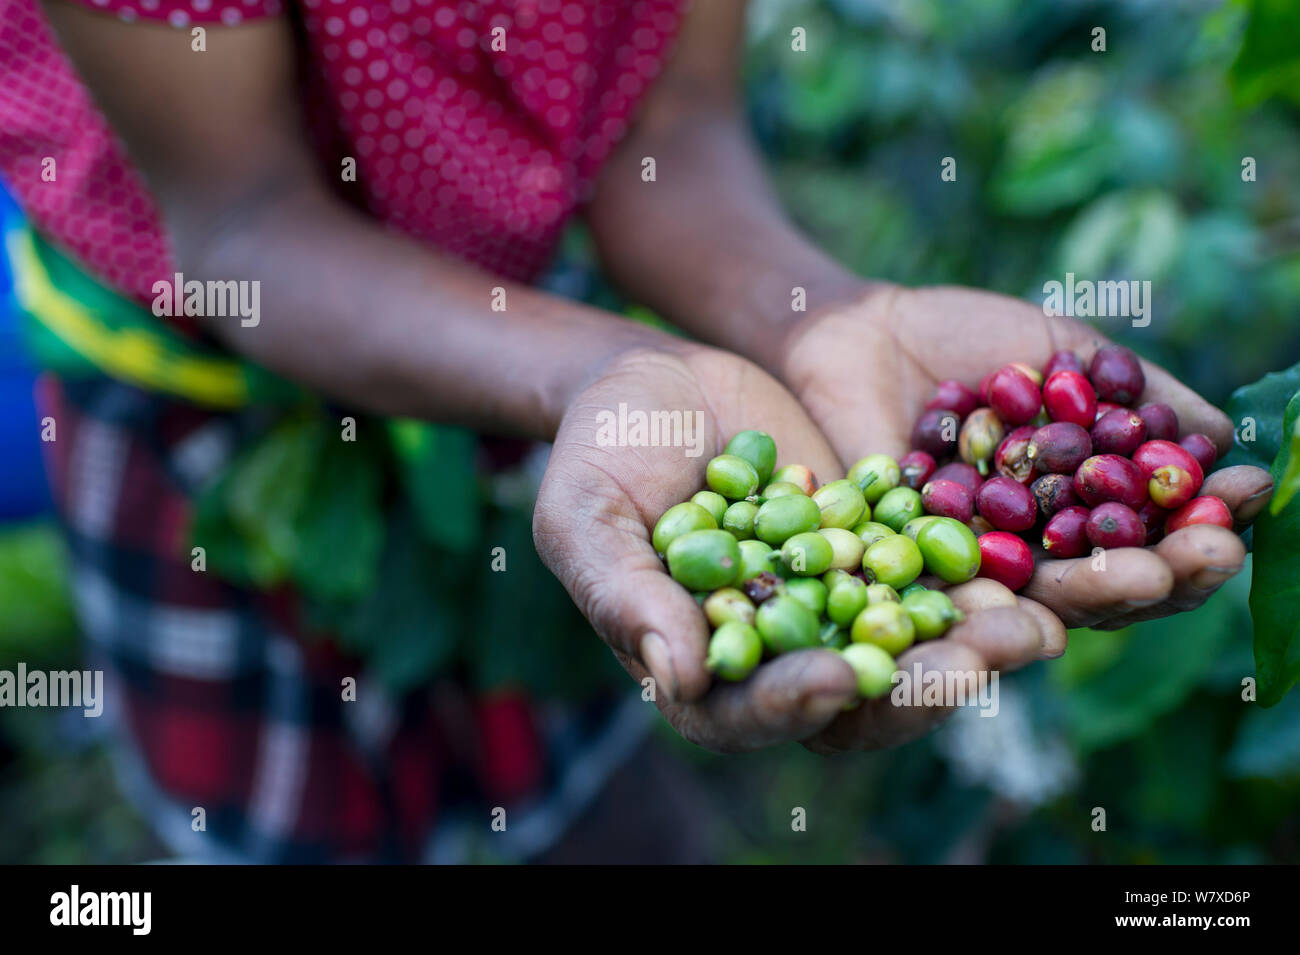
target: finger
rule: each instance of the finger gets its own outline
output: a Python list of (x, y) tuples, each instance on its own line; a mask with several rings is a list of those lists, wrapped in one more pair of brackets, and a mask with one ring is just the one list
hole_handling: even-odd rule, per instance
[(1273, 481), (1269, 473), (1261, 468), (1245, 465), (1239, 465), (1218, 470), (1208, 475), (1199, 493), (1219, 497), (1225, 502), (1237, 523), (1241, 525), (1250, 523), (1266, 506), (1273, 490)]
[(987, 578), (976, 578), (965, 583), (947, 588), (944, 591), (958, 608), (966, 614), (973, 614), (979, 611), (994, 608), (1012, 608), (1017, 606), (1015, 594), (1003, 584)]
[(966, 619), (950, 628), (944, 639), (968, 646), (980, 655), (990, 668), (1002, 670), (1014, 670), (1038, 658), (1043, 645), (1043, 634), (1035, 618), (1017, 608), (997, 607), (969, 614)]
[(1230, 418), (1158, 366), (1144, 360), (1142, 364), (1146, 385), (1139, 404), (1163, 403), (1172, 407), (1178, 417), (1180, 435), (1184, 436), (1191, 433), (1203, 433), (1214, 442), (1220, 454), (1226, 453), (1233, 446), (1233, 430)]
[[(866, 701), (853, 710), (841, 713), (829, 726), (816, 735), (804, 740), (805, 746), (817, 753), (830, 754), (848, 751), (881, 749), (901, 744), (929, 733), (951, 714), (954, 707), (946, 705), (928, 706), (895, 705), (890, 695)], [(977, 651), (966, 645), (942, 639), (913, 646), (898, 658), (897, 666), (925, 686), (935, 679), (945, 686), (959, 679), (969, 686), (988, 670), (986, 663)]]
[(759, 667), (745, 682), (732, 684), (720, 683), (701, 701), (691, 704), (669, 704), (662, 708), (666, 717), (684, 738), (718, 752), (741, 752), (805, 738), (818, 732), (836, 718), (857, 696), (856, 678), (851, 668), (837, 653), (821, 650), (808, 650), (783, 655)]
[(1017, 597), (1017, 604), (1021, 611), (1033, 617), (1037, 623), (1042, 634), (1042, 645), (1039, 656), (1046, 659), (1060, 657), (1065, 651), (1068, 644), (1068, 631), (1058, 616), (1048, 608), (1032, 600), (1022, 597)]
[(666, 573), (649, 540), (649, 531), (612, 486), (587, 481), (580, 492), (563, 477), (547, 472), (534, 513), (534, 541), (543, 560), (565, 587), (598, 634), (613, 647), (643, 662), (655, 679), (658, 692), (673, 700), (696, 700), (706, 692), (711, 681), (705, 665), (708, 636), (706, 620), (692, 596)]
[(1119, 548), (1105, 551), (1101, 562), (1091, 557), (1063, 560), (1046, 560), (1038, 564), (1022, 596), (1044, 605), (1055, 613), (1067, 627), (1092, 626), (1110, 617), (1161, 603), (1169, 597), (1174, 585), (1174, 574), (1163, 559), (1154, 552), (1138, 548)]
[(1155, 550), (1169, 565), (1174, 574), (1175, 584), (1169, 599), (1170, 606), (1178, 610), (1189, 610), (1199, 606), (1225, 582), (1241, 570), (1245, 559), (1245, 546), (1239, 537), (1227, 529), (1213, 525), (1192, 525), (1169, 535), (1156, 545)]

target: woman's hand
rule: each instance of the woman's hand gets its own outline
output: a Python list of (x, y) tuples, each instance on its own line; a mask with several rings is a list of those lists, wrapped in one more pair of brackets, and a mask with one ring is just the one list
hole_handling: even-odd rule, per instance
[[(761, 369), (728, 353), (690, 345), (668, 351), (636, 350), (617, 359), (572, 403), (560, 427), (537, 502), (533, 529), (539, 553), (631, 675), (639, 681), (653, 676), (656, 703), (676, 730), (695, 743), (720, 751), (743, 751), (797, 739), (820, 751), (888, 746), (911, 738), (933, 727), (949, 710), (942, 707), (893, 707), (887, 699), (844, 711), (856, 698), (853, 672), (835, 652), (812, 650), (785, 655), (761, 666), (749, 679), (739, 684), (713, 683), (705, 667), (709, 628), (694, 598), (669, 576), (650, 542), (650, 530), (664, 510), (704, 487), (704, 466), (733, 433), (752, 426), (769, 431), (778, 443), (779, 463), (806, 463), (823, 482), (843, 476), (836, 454), (793, 396)], [(898, 659), (901, 668), (959, 672), (969, 679), (987, 670), (1012, 668), (1039, 657), (1046, 639), (1038, 621), (1047, 615), (1018, 608), (1009, 592), (990, 581), (976, 581), (952, 592), (970, 616), (942, 639), (915, 646)], [(677, 412), (695, 430), (695, 457), (683, 446), (619, 446), (602, 440), (600, 426), (623, 405), (629, 413)]]
[[(1050, 317), (1028, 303), (985, 292), (953, 287), (910, 289), (879, 285), (858, 302), (809, 317), (786, 339), (782, 375), (843, 461), (850, 462), (871, 451), (901, 454), (908, 450), (911, 426), (939, 380), (954, 378), (973, 386), (985, 374), (1010, 361), (1021, 360), (1041, 368), (1054, 350), (1072, 349), (1086, 362), (1106, 338), (1086, 325), (1069, 318)], [(1246, 550), (1237, 535), (1217, 526), (1197, 525), (1175, 532), (1151, 548), (1125, 548), (1108, 551), (1104, 570), (1094, 570), (1092, 558), (1041, 561), (1023, 596), (1050, 609), (1068, 626), (1109, 628), (1197, 607), (1242, 566)], [(1141, 401), (1167, 403), (1177, 411), (1182, 434), (1201, 432), (1212, 438), (1222, 455), (1232, 445), (1233, 429), (1227, 417), (1153, 364), (1143, 362), (1147, 385)], [(1263, 509), (1273, 486), (1267, 471), (1251, 467), (1232, 467), (1210, 474), (1202, 492), (1223, 498), (1239, 524), (1247, 524)]]

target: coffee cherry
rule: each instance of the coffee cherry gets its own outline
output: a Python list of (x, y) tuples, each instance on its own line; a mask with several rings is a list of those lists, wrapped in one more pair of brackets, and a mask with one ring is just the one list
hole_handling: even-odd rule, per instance
[(769, 483), (762, 491), (760, 501), (763, 502), (780, 497), (793, 495), (808, 496), (802, 487), (790, 482), (778, 481)]
[(821, 512), (821, 527), (826, 528), (851, 528), (864, 519), (870, 517), (865, 500), (862, 492), (856, 484), (846, 479), (840, 479), (829, 483), (820, 488), (812, 495), (812, 499), (818, 506)]
[(763, 646), (759, 632), (751, 625), (736, 621), (730, 621), (719, 626), (710, 639), (706, 667), (720, 678), (729, 681), (739, 681), (747, 678), (758, 665), (761, 659)]
[(1053, 421), (1073, 423), (1086, 429), (1092, 426), (1096, 416), (1097, 395), (1091, 384), (1081, 373), (1070, 371), (1058, 371), (1046, 380), (1042, 393), (1043, 406)]
[(771, 483), (787, 483), (792, 484), (801, 490), (804, 495), (811, 496), (814, 492), (817, 486), (816, 478), (811, 469), (803, 465), (786, 465), (774, 472), (771, 477)]
[(767, 570), (749, 579), (745, 580), (741, 588), (746, 596), (756, 605), (761, 605), (784, 592), (784, 582), (774, 574)]
[[(989, 469), (989, 461), (1005, 435), (1002, 421), (992, 408), (978, 408), (968, 416), (962, 427), (958, 437), (958, 452), (963, 462), (975, 467), (980, 476), (987, 474)], [(1024, 379), (1020, 372), (1012, 372)]]
[(987, 533), (990, 533), (996, 530), (992, 523), (976, 513), (967, 524), (968, 528), (975, 534), (977, 538)]
[(925, 451), (913, 450), (899, 459), (902, 485), (919, 491), (935, 472), (936, 464), (935, 458)]
[(883, 602), (868, 606), (854, 619), (850, 632), (853, 642), (874, 645), (894, 656), (911, 646), (915, 638), (915, 628), (910, 616), (900, 603)]
[(910, 488), (896, 487), (889, 491), (878, 501), (873, 510), (875, 520), (888, 526), (897, 532), (901, 532), (902, 528), (910, 520), (923, 514), (923, 508), (920, 494)]
[(1092, 426), (1090, 434), (1094, 452), (1115, 454), (1128, 457), (1147, 439), (1147, 425), (1140, 415), (1130, 409), (1117, 407), (1098, 418)]
[(996, 371), (987, 374), (982, 378), (976, 391), (980, 406), (989, 406), (989, 387)]
[(1147, 440), (1156, 440), (1177, 441), (1179, 429), (1179, 423), (1176, 413), (1169, 405), (1161, 403), (1145, 404), (1138, 408), (1137, 412), (1147, 425)]
[(1099, 399), (1127, 405), (1137, 401), (1145, 387), (1145, 377), (1136, 354), (1123, 346), (1111, 344), (1101, 347), (1091, 359), (1088, 375)]
[(1166, 521), (1169, 511), (1149, 500), (1137, 513), (1145, 528), (1145, 545), (1150, 546), (1158, 542), (1164, 532)]
[(964, 485), (973, 493), (977, 492), (983, 481), (977, 469), (973, 466), (963, 461), (955, 461), (938, 468), (931, 476), (930, 480), (952, 480)]
[(1074, 352), (1067, 350), (1062, 350), (1054, 353), (1049, 359), (1043, 371), (1044, 379), (1049, 380), (1057, 371), (1068, 371), (1083, 374), (1085, 369), (1083, 363)]
[[(1159, 468), (1170, 466), (1180, 468), (1188, 474), (1193, 484), (1191, 491), (1178, 507), (1198, 491), (1203, 481), (1203, 473), (1199, 464), (1191, 454), (1179, 445), (1167, 440), (1148, 440), (1133, 452), (1132, 461), (1137, 465), (1143, 477), (1150, 480)], [(1161, 506), (1172, 507), (1176, 506), (1156, 500)]]
[(1029, 489), (1034, 496), (1040, 519), (1049, 519), (1057, 513), (1066, 508), (1078, 505), (1078, 499), (1073, 488), (1073, 475), (1057, 474), (1044, 475), (1035, 480)]
[(760, 506), (755, 518), (754, 527), (755, 536), (760, 540), (774, 547), (779, 547), (794, 535), (815, 530), (820, 526), (821, 513), (816, 503), (809, 497), (802, 495), (790, 495), (768, 500)]
[(1041, 389), (1045, 379), (1043, 374), (1035, 367), (1027, 363), (1018, 361), (1008, 363), (1008, 367), (1015, 368), (1027, 376), (1035, 385)]
[(842, 650), (849, 645), (850, 641), (848, 633), (845, 627), (836, 624), (832, 621), (827, 621), (822, 624), (819, 634), (820, 643), (823, 648), (834, 650)]
[(754, 522), (759, 509), (758, 505), (748, 501), (738, 501), (729, 505), (724, 512), (720, 526), (735, 536), (739, 540), (744, 541), (754, 538)]
[(1038, 386), (1030, 376), (1020, 368), (1010, 365), (997, 370), (989, 384), (989, 404), (1001, 419), (1009, 425), (1016, 426), (1025, 424), (1032, 420), (1042, 406), (1042, 396)]
[(922, 505), (928, 514), (953, 518), (964, 523), (970, 520), (974, 512), (974, 496), (969, 488), (955, 481), (941, 479), (928, 482), (921, 490)]
[(862, 490), (867, 504), (873, 506), (890, 490), (898, 486), (901, 478), (901, 471), (898, 463), (888, 455), (880, 454), (871, 454), (857, 461), (850, 469), (846, 477)]
[(995, 477), (984, 483), (976, 497), (976, 505), (980, 514), (1001, 531), (1023, 531), (1033, 527), (1037, 517), (1037, 507), (1033, 494), (1022, 484), (1006, 477)]
[(652, 534), (652, 544), (658, 554), (665, 554), (671, 544), (676, 538), (692, 531), (708, 529), (716, 529), (717, 525), (710, 513), (700, 505), (690, 502), (682, 502), (666, 510), (656, 524)]
[(816, 532), (830, 543), (832, 550), (832, 558), (830, 566), (832, 570), (855, 571), (860, 568), (862, 557), (865, 551), (865, 544), (856, 534), (849, 530), (833, 527), (824, 527)]
[(962, 417), (950, 409), (932, 409), (924, 411), (915, 423), (911, 436), (911, 447), (924, 451), (937, 458), (945, 457), (951, 454), (955, 448)]
[(925, 410), (950, 410), (960, 418), (964, 418), (980, 404), (979, 399), (976, 393), (959, 381), (950, 379), (939, 382), (933, 396), (924, 406)]
[(1209, 437), (1201, 433), (1190, 433), (1179, 442), (1180, 446), (1195, 458), (1202, 469), (1203, 474), (1208, 474), (1215, 464), (1218, 455), (1216, 446)]
[(1186, 470), (1175, 465), (1165, 465), (1155, 469), (1148, 483), (1148, 491), (1151, 502), (1165, 509), (1175, 509), (1188, 502), (1199, 488), (1199, 484), (1195, 480)]
[(829, 570), (834, 555), (831, 543), (817, 532), (806, 532), (794, 535), (785, 541), (781, 550), (781, 559), (785, 568), (795, 575), (802, 577), (817, 577)]
[(975, 535), (965, 524), (950, 518), (937, 518), (922, 528), (917, 537), (917, 546), (921, 553), (925, 570), (950, 584), (963, 583), (975, 577), (980, 567), (980, 549)]
[(868, 606), (884, 602), (889, 603), (899, 603), (901, 599), (899, 592), (887, 584), (881, 583), (874, 583), (867, 586), (866, 593)]
[(1212, 524), (1231, 530), (1233, 526), (1232, 515), (1225, 502), (1216, 496), (1204, 495), (1193, 499), (1169, 515), (1165, 524), (1165, 531), (1169, 534), (1193, 524)]
[(723, 497), (733, 500), (741, 500), (755, 493), (759, 486), (758, 472), (748, 461), (735, 455), (721, 454), (709, 461), (706, 470), (706, 481), (710, 489)]
[(777, 654), (820, 646), (818, 618), (802, 601), (788, 595), (777, 595), (764, 602), (757, 610), (755, 625), (766, 648), (773, 654)]
[(895, 668), (895, 661), (888, 653), (879, 647), (869, 643), (852, 643), (841, 650), (841, 656), (852, 668), (857, 680), (858, 692), (866, 699), (878, 698), (888, 694), (892, 685)]
[(822, 581), (811, 577), (800, 577), (786, 582), (785, 589), (786, 593), (798, 600), (819, 617), (825, 610), (828, 594), (828, 589)]
[(1024, 425), (1015, 429), (1000, 442), (993, 458), (993, 469), (998, 474), (1026, 484), (1030, 483), (1037, 475), (1034, 464), (1027, 455), (1030, 440), (1036, 430), (1032, 425)]
[(935, 590), (924, 590), (903, 596), (902, 606), (912, 620), (917, 641), (922, 641), (940, 637), (954, 624), (963, 619), (963, 613), (956, 608), (951, 599), (945, 593)]
[(1026, 450), (1026, 455), (1040, 473), (1050, 473), (1073, 474), (1092, 453), (1092, 444), (1088, 431), (1077, 424), (1062, 421), (1052, 423), (1035, 431)]
[(757, 471), (760, 486), (769, 483), (775, 464), (777, 453), (774, 439), (766, 432), (755, 430), (744, 430), (733, 436), (724, 449), (724, 453), (740, 457), (748, 461)]
[(1128, 459), (1112, 454), (1090, 456), (1081, 464), (1074, 477), (1074, 491), (1085, 504), (1094, 507), (1109, 501), (1117, 501), (1133, 509), (1140, 509), (1147, 499), (1146, 481), (1137, 465)]
[(874, 521), (867, 521), (855, 526), (851, 531), (861, 540), (865, 547), (869, 547), (877, 541), (886, 537), (893, 536), (897, 533), (891, 528), (881, 523)]
[(1114, 501), (1110, 501), (1095, 507), (1089, 515), (1086, 526), (1088, 540), (1094, 546), (1105, 548), (1126, 547), (1140, 547), (1145, 543), (1146, 529), (1137, 513), (1129, 507)]
[(859, 578), (847, 575), (829, 588), (826, 606), (826, 612), (830, 619), (840, 627), (850, 626), (854, 618), (868, 605), (868, 586)]
[(774, 553), (773, 548), (764, 542), (752, 539), (740, 540), (738, 545), (741, 558), (738, 581), (742, 584), (770, 571), (772, 564), (770, 555)]
[(1106, 401), (1098, 401), (1098, 406), (1095, 419), (1099, 419), (1107, 413), (1114, 410), (1124, 408), (1125, 406), (1112, 402)]
[(726, 587), (715, 591), (707, 597), (703, 604), (703, 610), (711, 625), (716, 628), (728, 621), (735, 621), (750, 625), (754, 623), (755, 613), (754, 603), (741, 591), (733, 587)]
[(1031, 579), (1034, 569), (1033, 555), (1027, 544), (1014, 534), (1002, 531), (994, 531), (978, 538), (981, 560), (978, 576), (995, 580), (1014, 592), (1022, 589)]
[(931, 522), (940, 519), (935, 515), (926, 514), (919, 517), (911, 519), (905, 524), (900, 532), (902, 535), (916, 541), (921, 530), (924, 526)]
[(869, 583), (884, 583), (896, 589), (902, 588), (917, 578), (923, 570), (923, 559), (917, 544), (908, 537), (898, 534), (878, 541), (867, 549), (863, 558), (863, 570)]
[(691, 503), (698, 504), (711, 514), (717, 527), (722, 527), (724, 515), (729, 502), (721, 495), (713, 491), (699, 491), (690, 499)]
[(1063, 509), (1051, 517), (1045, 526), (1042, 538), (1042, 546), (1052, 556), (1058, 558), (1077, 558), (1088, 552), (1088, 542), (1086, 528), (1090, 513), (1088, 507), (1072, 506)]
[(671, 576), (688, 589), (710, 591), (727, 586), (738, 578), (740, 565), (740, 553), (736, 539), (725, 531), (714, 529), (703, 529), (689, 532), (674, 539), (667, 549), (666, 558)]

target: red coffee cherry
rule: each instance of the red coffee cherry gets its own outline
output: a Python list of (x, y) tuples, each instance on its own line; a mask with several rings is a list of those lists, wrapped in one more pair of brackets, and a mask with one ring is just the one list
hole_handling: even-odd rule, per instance
[(1096, 417), (1097, 398), (1096, 393), (1089, 381), (1081, 374), (1073, 371), (1059, 371), (1052, 375), (1043, 386), (1042, 397), (1043, 405), (1053, 421), (1071, 422), (1085, 429), (1091, 427)]
[(1093, 425), (1090, 434), (1094, 450), (1098, 453), (1111, 453), (1127, 457), (1133, 453), (1147, 438), (1147, 424), (1136, 412), (1129, 409), (1117, 407), (1101, 416)]
[(1145, 404), (1137, 409), (1138, 414), (1142, 417), (1147, 426), (1147, 440), (1158, 440), (1177, 441), (1179, 426), (1177, 415), (1169, 405), (1161, 403)]
[(1025, 453), (1038, 471), (1044, 473), (1063, 473), (1073, 474), (1092, 453), (1092, 442), (1087, 430), (1075, 423), (1060, 421), (1035, 430)]
[(1073, 474), (1047, 474), (1038, 478), (1030, 485), (1030, 489), (1035, 498), (1040, 518), (1049, 519), (1058, 512), (1070, 507), (1077, 506), (1079, 502), (1073, 488)]
[(924, 411), (915, 423), (911, 436), (912, 448), (924, 451), (937, 459), (951, 455), (957, 444), (958, 430), (961, 424), (961, 418), (952, 409), (933, 409)]
[(951, 480), (941, 479), (928, 481), (921, 490), (922, 503), (926, 513), (955, 519), (963, 523), (969, 522), (974, 512), (974, 493), (963, 484)]
[(999, 474), (1027, 484), (1037, 475), (1033, 463), (1027, 456), (1029, 441), (1036, 430), (1030, 425), (1024, 425), (1017, 428), (1005, 437), (999, 445), (993, 459), (993, 468)]
[(917, 491), (933, 476), (936, 468), (936, 462), (933, 456), (924, 451), (913, 450), (899, 459), (898, 463), (900, 468), (900, 483)]
[(1092, 510), (1087, 521), (1086, 530), (1089, 542), (1094, 546), (1105, 548), (1124, 547), (1139, 547), (1145, 543), (1146, 529), (1137, 513), (1132, 509), (1113, 500), (1102, 504)]
[(1013, 591), (1021, 590), (1032, 578), (1034, 567), (1032, 552), (1026, 543), (1014, 534), (1002, 531), (995, 531), (979, 536), (978, 541), (981, 557), (981, 564), (978, 576), (989, 578), (999, 582)]
[(1190, 433), (1178, 443), (1195, 458), (1200, 465), (1204, 474), (1208, 474), (1217, 459), (1217, 448), (1209, 437), (1201, 433)]
[(1057, 371), (1071, 371), (1081, 375), (1085, 373), (1085, 368), (1080, 358), (1074, 352), (1067, 350), (1061, 350), (1054, 353), (1049, 359), (1043, 371), (1044, 379), (1049, 380)]
[(925, 410), (950, 410), (963, 419), (979, 406), (980, 401), (976, 393), (959, 381), (949, 379), (938, 383), (934, 395), (924, 406)]
[(1018, 367), (1007, 365), (997, 371), (990, 381), (988, 391), (989, 404), (1003, 422), (1013, 427), (1026, 424), (1037, 415), (1042, 405), (1042, 396), (1040, 390), (1031, 377)]
[(976, 504), (979, 513), (997, 528), (1004, 531), (1023, 531), (1033, 527), (1037, 517), (1037, 506), (1033, 495), (1026, 486), (1010, 478), (999, 476), (990, 479), (983, 484), (976, 496)]
[(1165, 524), (1165, 530), (1168, 535), (1193, 524), (1212, 524), (1231, 530), (1233, 526), (1232, 516), (1225, 502), (1217, 496), (1204, 495), (1193, 499), (1169, 515)]
[(1167, 440), (1149, 440), (1141, 445), (1133, 452), (1132, 459), (1145, 479), (1150, 480), (1158, 469), (1168, 465), (1180, 468), (1188, 473), (1194, 483), (1194, 489), (1188, 499), (1195, 494), (1202, 484), (1204, 476), (1200, 465), (1190, 453), (1179, 445)]
[(1158, 542), (1163, 535), (1166, 521), (1169, 511), (1149, 500), (1137, 513), (1146, 530), (1145, 545), (1150, 546)]
[(1145, 377), (1136, 354), (1123, 346), (1111, 344), (1099, 349), (1090, 363), (1088, 376), (1099, 399), (1130, 405), (1139, 398), (1145, 388)]
[(943, 479), (956, 481), (968, 487), (973, 493), (977, 491), (984, 480), (975, 467), (965, 462), (955, 461), (938, 468), (931, 476), (931, 480)]
[(1133, 509), (1140, 509), (1147, 499), (1146, 481), (1137, 465), (1129, 459), (1112, 454), (1091, 456), (1081, 464), (1074, 477), (1074, 491), (1084, 503), (1093, 507), (1109, 501), (1117, 501)]
[(1098, 405), (1096, 415), (1096, 420), (1098, 420), (1107, 413), (1113, 410), (1124, 408), (1125, 406), (1112, 402), (1106, 401), (1098, 401)]
[(1088, 508), (1080, 506), (1071, 506), (1063, 509), (1051, 517), (1045, 526), (1042, 539), (1043, 548), (1052, 556), (1058, 558), (1077, 558), (1088, 552), (1089, 546), (1086, 530), (1090, 512)]

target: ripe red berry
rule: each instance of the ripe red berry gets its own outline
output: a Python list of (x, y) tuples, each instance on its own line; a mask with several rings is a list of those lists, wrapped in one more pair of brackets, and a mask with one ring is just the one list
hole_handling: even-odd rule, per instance
[(1190, 433), (1178, 443), (1195, 458), (1202, 469), (1203, 473), (1208, 474), (1217, 459), (1217, 448), (1209, 437), (1201, 433)]
[(922, 503), (926, 513), (955, 519), (963, 523), (969, 522), (974, 512), (974, 494), (967, 486), (951, 480), (941, 479), (928, 481), (921, 490)]
[(1145, 421), (1133, 410), (1117, 407), (1103, 415), (1093, 424), (1090, 434), (1094, 450), (1098, 453), (1111, 453), (1128, 457), (1146, 440), (1147, 428)]
[(948, 456), (955, 450), (961, 419), (952, 409), (931, 409), (923, 412), (915, 423), (911, 436), (912, 447), (924, 451), (937, 459)]
[(1176, 441), (1179, 429), (1179, 423), (1176, 413), (1169, 405), (1160, 403), (1142, 405), (1136, 411), (1143, 419), (1147, 426), (1147, 440), (1159, 440)]
[(1081, 556), (1088, 552), (1088, 542), (1086, 528), (1090, 512), (1088, 508), (1080, 506), (1071, 506), (1063, 509), (1051, 517), (1045, 526), (1042, 539), (1043, 548), (1052, 556), (1058, 558), (1073, 558)]
[(1129, 459), (1112, 454), (1091, 456), (1081, 464), (1074, 477), (1074, 491), (1085, 504), (1094, 507), (1109, 501), (1118, 501), (1135, 510), (1141, 508), (1147, 499), (1146, 481), (1137, 465)]
[(977, 491), (983, 482), (983, 479), (975, 467), (965, 462), (955, 461), (938, 468), (931, 476), (929, 480), (936, 480), (943, 479), (956, 481), (968, 487), (973, 493)]
[(1026, 585), (1033, 575), (1034, 565), (1032, 553), (1028, 545), (1016, 535), (1002, 531), (995, 531), (979, 536), (978, 543), (981, 555), (981, 563), (978, 575), (998, 581), (1013, 591), (1018, 591)]
[(1037, 475), (1033, 463), (1027, 456), (1029, 441), (1036, 430), (1030, 425), (1024, 425), (1015, 429), (1002, 440), (994, 454), (993, 467), (997, 474), (1027, 484)]
[(1099, 400), (1095, 417), (1095, 420), (1098, 420), (1107, 413), (1113, 410), (1124, 408), (1125, 406), (1112, 402)]
[(1042, 392), (1043, 405), (1052, 420), (1070, 422), (1085, 428), (1090, 428), (1096, 417), (1097, 396), (1093, 387), (1082, 374), (1071, 371), (1058, 371), (1046, 380)]
[(1085, 371), (1083, 363), (1073, 351), (1061, 350), (1054, 353), (1049, 359), (1043, 370), (1044, 378), (1049, 381), (1053, 374), (1059, 371), (1071, 371), (1082, 375)]
[(1045, 378), (1042, 372), (1027, 363), (1017, 361), (1009, 363), (1008, 367), (1016, 368), (1024, 374), (1037, 386), (1041, 389)]
[(1111, 344), (1099, 349), (1090, 363), (1088, 376), (1099, 399), (1130, 405), (1139, 398), (1145, 386), (1145, 377), (1137, 355), (1125, 347)]
[(958, 380), (948, 379), (938, 383), (934, 395), (925, 405), (925, 410), (950, 410), (963, 419), (980, 404), (977, 394)]
[(1088, 431), (1079, 425), (1069, 422), (1061, 421), (1036, 429), (1025, 453), (1038, 471), (1044, 473), (1064, 473), (1073, 474), (1092, 453), (1092, 443)]
[(1232, 516), (1224, 500), (1214, 496), (1207, 495), (1196, 497), (1168, 516), (1165, 525), (1165, 531), (1170, 534), (1193, 524), (1212, 524), (1231, 530), (1233, 526)]
[(1030, 485), (1030, 489), (1035, 498), (1040, 518), (1049, 519), (1061, 510), (1078, 505), (1079, 501), (1073, 489), (1073, 476), (1066, 474), (1047, 474), (1038, 478)]
[(900, 480), (902, 484), (915, 490), (919, 490), (926, 482), (930, 480), (935, 471), (936, 463), (932, 455), (924, 451), (913, 450), (899, 459), (898, 463), (900, 468)]
[(1025, 425), (1037, 415), (1042, 405), (1042, 398), (1040, 390), (1031, 377), (1018, 367), (1007, 365), (997, 371), (990, 381), (988, 390), (989, 404), (1005, 424), (1013, 426)]
[(1089, 542), (1094, 546), (1105, 548), (1142, 546), (1145, 541), (1146, 529), (1137, 513), (1133, 509), (1114, 501), (1101, 504), (1092, 510), (1087, 521), (1086, 530)]
[(1168, 465), (1180, 468), (1188, 473), (1195, 485), (1189, 498), (1194, 495), (1203, 482), (1203, 472), (1199, 464), (1191, 454), (1179, 445), (1167, 440), (1147, 440), (1133, 452), (1132, 460), (1138, 467), (1144, 479), (1150, 480), (1158, 469)]
[(1146, 530), (1145, 545), (1150, 546), (1158, 542), (1164, 532), (1166, 519), (1169, 513), (1167, 509), (1161, 507), (1149, 500), (1137, 513)]
[(990, 372), (982, 378), (977, 389), (977, 395), (981, 406), (987, 406), (989, 403), (988, 393), (989, 387), (993, 377), (996, 372)]
[(1001, 531), (1023, 531), (1033, 527), (1037, 517), (1037, 506), (1033, 495), (1026, 486), (1010, 478), (999, 476), (990, 479), (983, 484), (976, 495), (976, 504), (979, 514)]

